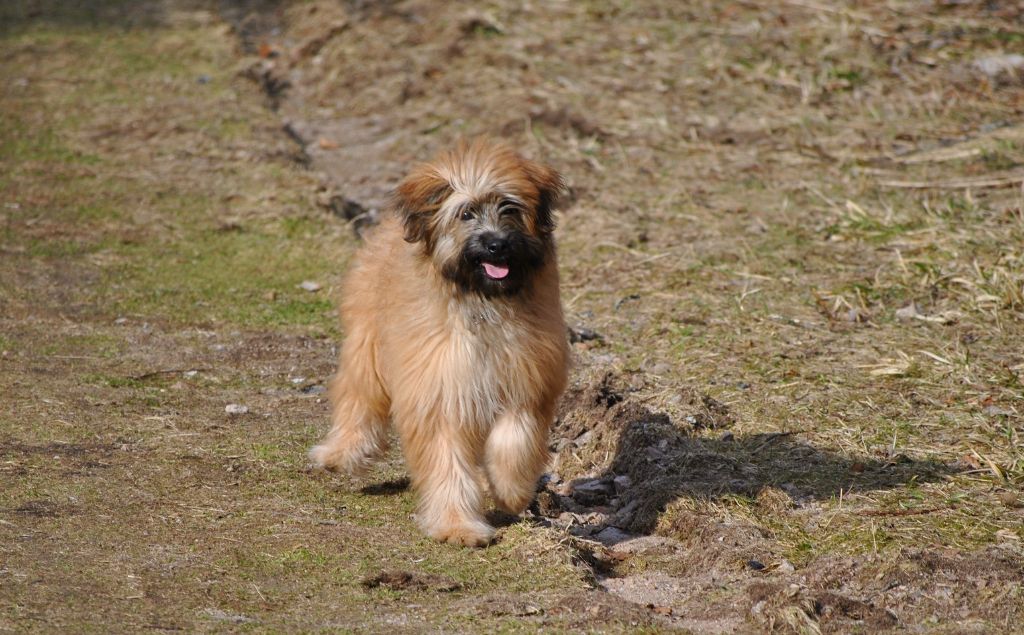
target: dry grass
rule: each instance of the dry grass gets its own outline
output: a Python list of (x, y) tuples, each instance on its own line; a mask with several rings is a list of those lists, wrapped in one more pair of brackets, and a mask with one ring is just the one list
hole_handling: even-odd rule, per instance
[[(624, 2), (485, 3), (474, 8), (415, 0), (401, 3), (252, 4), (229, 13), (247, 58), (238, 61), (229, 26), (212, 14), (163, 10), (127, 23), (148, 31), (110, 29), (119, 4), (90, 18), (43, 12), (23, 31), (4, 31), (12, 88), (0, 102), (5, 117), (2, 233), (3, 383), (12, 433), (0, 469), (20, 480), (0, 498), (2, 530), (39, 539), (73, 509), (98, 528), (118, 507), (101, 504), (103, 482), (130, 482), (140, 463), (87, 443), (145, 448), (144, 492), (161, 491), (159, 519), (146, 521), (162, 547), (146, 550), (126, 527), (117, 534), (126, 566), (148, 561), (142, 576), (150, 623), (186, 626), (256, 616), (265, 628), (302, 629), (331, 623), (330, 597), (341, 624), (414, 629), (418, 619), (438, 628), (588, 627), (572, 608), (591, 596), (559, 597), (561, 579), (577, 594), (593, 571), (625, 576), (659, 570), (684, 581), (671, 623), (699, 630), (756, 628), (811, 632), (890, 628), (889, 608), (903, 625), (939, 630), (953, 618), (981, 631), (1007, 630), (1020, 616), (1024, 465), (1024, 134), (1021, 72), (985, 76), (974, 62), (1019, 49), (1021, 9), (1009, 3)], [(294, 393), (293, 378), (321, 379), (333, 370), (331, 301), (294, 288), (305, 278), (329, 283), (356, 245), (343, 225), (314, 206), (318, 187), (375, 208), (407, 167), (457, 137), (482, 133), (504, 137), (565, 171), (574, 192), (559, 229), (565, 303), (573, 325), (595, 329), (603, 338), (576, 345), (575, 386), (583, 393), (607, 375), (625, 404), (606, 412), (582, 401), (569, 403), (560, 434), (593, 433), (562, 448), (556, 465), (561, 479), (627, 472), (634, 490), (604, 510), (588, 508), (582, 534), (636, 499), (644, 504), (628, 525), (678, 540), (679, 550), (617, 559), (548, 527), (513, 525), (497, 548), (477, 555), (448, 552), (419, 541), (406, 518), (412, 496), (374, 497), (299, 471), (302, 448), (318, 436), (324, 405)], [(365, 591), (357, 583), (392, 558), (463, 585), (459, 593)], [(48, 602), (67, 588), (46, 576), (42, 602), (8, 584), (2, 626), (76, 624)], [(91, 464), (68, 467), (97, 477), (66, 477), (42, 458), (55, 442), (79, 444), (92, 462), (117, 465), (117, 479)], [(83, 547), (70, 580), (96, 575), (112, 597), (135, 597), (132, 578), (106, 576), (107, 561)], [(218, 489), (175, 504), (174, 472), (192, 461), (196, 488), (212, 479)], [(221, 414), (225, 402), (247, 400), (268, 417), (241, 431)], [(241, 75), (291, 81), (268, 112)], [(32, 575), (30, 540), (4, 550), (10, 575)], [(306, 145), (313, 171), (295, 167), (296, 148), (277, 131), (280, 117)], [(238, 535), (204, 552), (172, 537), (191, 522), (190, 538)], [(649, 428), (635, 427), (635, 403), (670, 417)], [(213, 367), (192, 380), (173, 375), (134, 379), (152, 370)], [(40, 350), (56, 388), (39, 387)], [(621, 628), (648, 623), (618, 606)], [(374, 605), (379, 620), (337, 606)], [(83, 584), (73, 606), (92, 607)], [(129, 331), (110, 325), (128, 315)]]

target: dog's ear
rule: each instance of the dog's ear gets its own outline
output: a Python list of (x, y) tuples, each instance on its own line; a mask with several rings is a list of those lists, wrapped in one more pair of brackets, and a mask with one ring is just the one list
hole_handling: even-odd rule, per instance
[(403, 223), (405, 232), (404, 239), (408, 242), (412, 243), (427, 240), (429, 232), (429, 219), (438, 210), (445, 199), (452, 191), (450, 184), (432, 166), (424, 165), (414, 170), (395, 190), (393, 205)]
[(523, 168), (527, 176), (536, 188), (538, 192), (538, 200), (536, 213), (538, 228), (544, 232), (550, 232), (554, 230), (555, 226), (553, 211), (558, 206), (559, 202), (566, 191), (566, 186), (563, 178), (558, 172), (547, 166), (527, 160), (523, 163)]

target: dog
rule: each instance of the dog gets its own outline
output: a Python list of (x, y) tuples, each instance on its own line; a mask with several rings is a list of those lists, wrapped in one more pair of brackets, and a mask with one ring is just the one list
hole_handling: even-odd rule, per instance
[(365, 470), (388, 449), (389, 423), (395, 427), (418, 500), (416, 521), (425, 533), (439, 541), (468, 546), (485, 546), (496, 531), (484, 518), (486, 493), (505, 512), (518, 515), (530, 504), (549, 455), (548, 441), (557, 403), (567, 383), (569, 350), (559, 291), (553, 212), (566, 186), (555, 170), (522, 157), (508, 146), (488, 140), (466, 141), (415, 169), (398, 185), (389, 211), (358, 252), (344, 285), (341, 312), (345, 337), (340, 354), (340, 369), (329, 384), (333, 426), (323, 441), (309, 452), (314, 466), (357, 474)]

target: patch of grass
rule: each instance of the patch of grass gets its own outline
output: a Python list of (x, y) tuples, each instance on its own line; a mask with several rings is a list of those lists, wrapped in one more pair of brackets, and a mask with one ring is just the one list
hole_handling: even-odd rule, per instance
[[(54, 163), (66, 165), (76, 165), (93, 166), (100, 163), (100, 158), (95, 154), (69, 148), (65, 142), (59, 138), (57, 131), (50, 129), (39, 130), (38, 128), (29, 126), (17, 112), (6, 121), (3, 130), (0, 130), (0, 156), (21, 163)], [(21, 171), (34, 171), (37, 175), (44, 170), (43, 165), (22, 165)]]
[(121, 313), (144, 313), (161, 312), (167, 318), (186, 323), (232, 323), (256, 326), (311, 326), (332, 333), (336, 322), (331, 298), (321, 295), (313, 295), (296, 287), (304, 280), (322, 278), (330, 273), (330, 267), (309, 250), (309, 245), (257, 229), (252, 231), (221, 233), (210, 231), (198, 233), (190, 243), (158, 247), (128, 245), (122, 251), (131, 263), (109, 273), (107, 283), (113, 306)]

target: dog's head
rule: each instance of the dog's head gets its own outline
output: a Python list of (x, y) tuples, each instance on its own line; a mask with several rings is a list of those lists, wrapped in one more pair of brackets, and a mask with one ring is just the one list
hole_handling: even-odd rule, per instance
[(397, 187), (394, 205), (404, 225), (406, 242), (422, 244), (425, 254), (444, 277), (457, 284), (461, 291), (483, 294), (488, 297), (517, 294), (528, 285), (532, 277), (553, 255), (553, 209), (564, 188), (562, 177), (550, 168), (525, 159), (506, 146), (482, 140), (461, 144), (431, 162), (418, 167)]

